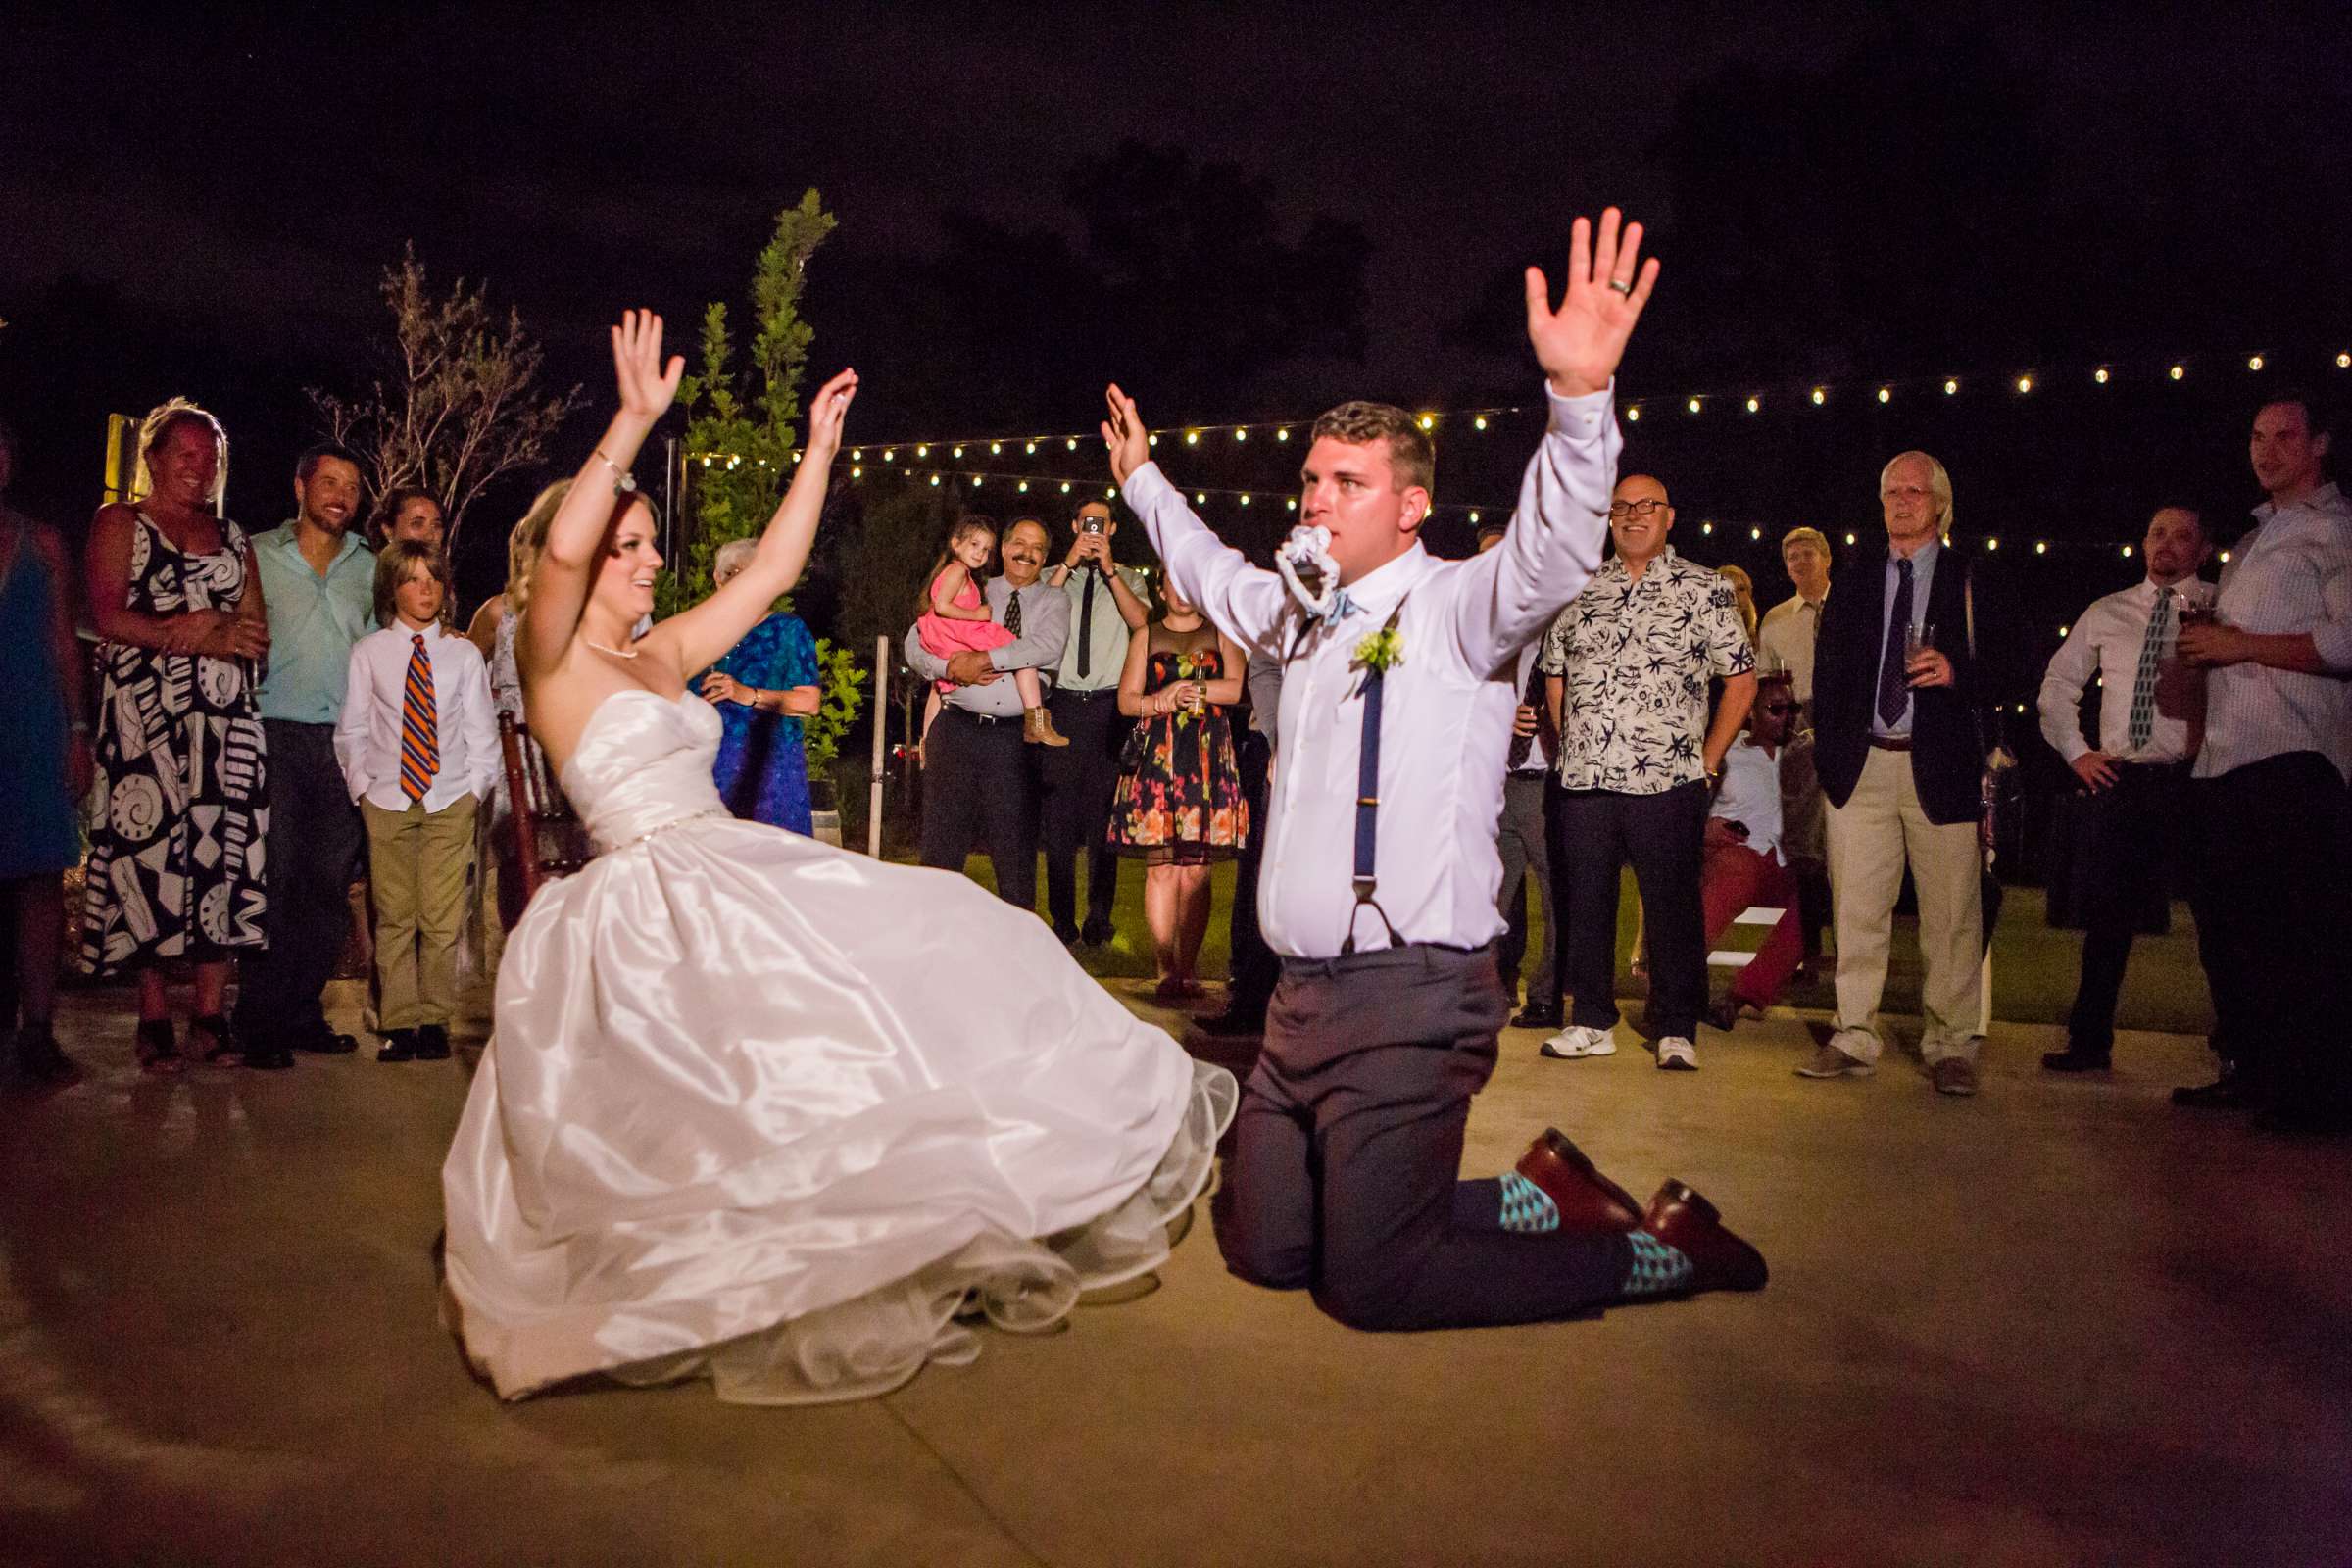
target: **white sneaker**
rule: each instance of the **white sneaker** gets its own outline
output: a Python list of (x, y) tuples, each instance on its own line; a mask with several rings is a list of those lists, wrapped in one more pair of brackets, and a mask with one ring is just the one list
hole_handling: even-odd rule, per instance
[(1657, 1042), (1655, 1066), (1662, 1070), (1695, 1071), (1697, 1067), (1694, 1047), (1690, 1040), (1681, 1037), (1664, 1037)]
[(1617, 1048), (1611, 1033), (1597, 1028), (1571, 1025), (1544, 1041), (1540, 1049), (1541, 1055), (1556, 1059), (1573, 1059), (1606, 1056), (1614, 1054)]

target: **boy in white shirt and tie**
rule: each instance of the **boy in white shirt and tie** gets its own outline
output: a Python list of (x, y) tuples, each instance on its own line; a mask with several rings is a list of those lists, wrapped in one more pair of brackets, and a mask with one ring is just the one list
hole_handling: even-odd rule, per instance
[(364, 819), (368, 844), (383, 1041), (376, 1059), (387, 1062), (448, 1057), (447, 1028), (455, 1007), (455, 956), (474, 844), (475, 807), (489, 793), (500, 766), (485, 662), (470, 641), (450, 631), (440, 617), (449, 587), (447, 566), (439, 552), (417, 540), (389, 543), (378, 559), (373, 584), (377, 630), (353, 645), (346, 698), (334, 737), (336, 758)]
[(1527, 273), (1529, 334), (1549, 380), (1549, 430), (1524, 480), (1518, 513), (1503, 544), (1471, 562), (1438, 562), (1417, 540), (1431, 504), (1432, 449), (1409, 414), (1380, 404), (1347, 403), (1318, 419), (1302, 472), (1301, 530), (1286, 548), (1291, 579), (1251, 566), (1202, 526), (1153, 462), (1136, 404), (1113, 385), (1103, 432), (1129, 506), (1147, 524), (1174, 588), (1251, 654), (1284, 662), (1278, 756), (1259, 897), (1264, 935), (1283, 961), (1259, 1062), (1246, 1089), (1218, 1242), (1233, 1272), (1270, 1288), (1310, 1288), (1323, 1310), (1356, 1328), (1396, 1330), (1544, 1320), (1625, 1298), (1764, 1284), (1764, 1260), (1681, 1183), (1669, 1182), (1644, 1210), (1554, 1131), (1500, 1181), (1456, 1181), (1469, 1101), (1494, 1069), (1496, 1035), (1510, 1012), (1495, 970), (1500, 866), (1494, 841), (1514, 708), (1515, 655), (1584, 584), (1599, 561), (1619, 435), (1609, 410), (1613, 372), (1658, 270), (1636, 270), (1641, 230), (1613, 211), (1574, 227), (1567, 302), (1554, 313), (1540, 270)]

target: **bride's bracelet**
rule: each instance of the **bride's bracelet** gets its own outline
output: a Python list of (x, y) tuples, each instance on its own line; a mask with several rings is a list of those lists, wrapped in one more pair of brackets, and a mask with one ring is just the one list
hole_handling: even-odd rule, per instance
[(613, 487), (616, 496), (625, 496), (637, 490), (638, 486), (633, 474), (612, 461), (599, 448), (593, 454), (597, 461), (602, 462), (615, 476)]

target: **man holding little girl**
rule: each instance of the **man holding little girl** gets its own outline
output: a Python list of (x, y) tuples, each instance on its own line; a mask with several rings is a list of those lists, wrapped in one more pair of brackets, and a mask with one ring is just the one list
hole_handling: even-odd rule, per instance
[(977, 606), (999, 629), (985, 649), (973, 638), (943, 654), (942, 622), (958, 629), (979, 624), (937, 615), (942, 589), (950, 601), (965, 595), (975, 569), (967, 551), (986, 563), (985, 542), (996, 532), (992, 519), (967, 514), (951, 536), (949, 551), (925, 577), (923, 618), (909, 628), (902, 644), (908, 663), (924, 680), (955, 683), (941, 695), (937, 719), (924, 738), (924, 806), (919, 853), (922, 865), (960, 871), (976, 840), (987, 849), (1000, 897), (1024, 908), (1034, 908), (1038, 840), (1033, 774), (1028, 766), (1025, 738), (1050, 746), (1066, 743), (1053, 730), (1042, 702), (1042, 673), (1058, 666), (1070, 632), (1070, 602), (1063, 590), (1041, 580), (1051, 537), (1035, 518), (1018, 518), (1002, 535), (1002, 573), (981, 585)]

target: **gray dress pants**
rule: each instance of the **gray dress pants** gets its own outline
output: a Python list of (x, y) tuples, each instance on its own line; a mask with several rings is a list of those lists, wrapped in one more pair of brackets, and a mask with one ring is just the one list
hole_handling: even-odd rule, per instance
[(1499, 1182), (1458, 1180), (1468, 1103), (1494, 1070), (1497, 1034), (1509, 1015), (1492, 951), (1409, 946), (1328, 959), (1287, 958), (1268, 1011), (1264, 1053), (1248, 1080), (1236, 1123), (1235, 1153), (1216, 1209), (1218, 1242), (1232, 1273), (1276, 1289), (1309, 1288), (1322, 1310), (1356, 1329), (1404, 1330), (1515, 1323), (1566, 1317), (1618, 1298), (1631, 1249), (1624, 1237), (1501, 1230)]

